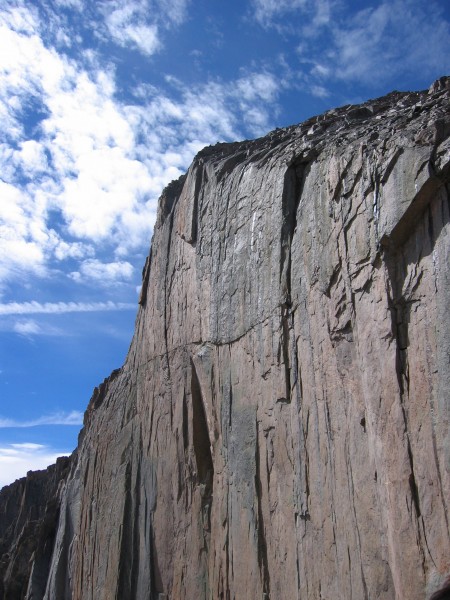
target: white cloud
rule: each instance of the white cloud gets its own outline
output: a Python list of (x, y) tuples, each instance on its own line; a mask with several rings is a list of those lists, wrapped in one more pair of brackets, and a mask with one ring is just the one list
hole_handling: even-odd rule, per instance
[(255, 18), (263, 25), (271, 25), (274, 18), (280, 15), (300, 9), (304, 9), (306, 7), (308, 0), (253, 0), (253, 2), (255, 13)]
[(136, 44), (137, 47), (145, 54), (150, 56), (158, 50), (160, 46), (160, 42), (158, 36), (158, 29), (156, 25), (149, 26), (141, 25), (132, 26), (130, 25), (125, 28), (125, 32), (129, 39)]
[[(330, 81), (344, 81), (373, 87), (390, 84), (397, 85), (418, 72), (424, 77), (448, 72), (450, 65), (450, 25), (441, 3), (434, 0), (381, 0), (356, 10), (349, 3), (336, 0), (252, 0), (255, 20), (264, 28), (273, 28), (280, 33), (297, 38), (297, 49), (301, 59), (302, 69), (297, 75), (302, 84), (302, 89), (309, 90), (315, 97), (326, 97)], [(313, 66), (308, 70), (304, 67), (309, 63)]]
[(72, 411), (68, 413), (64, 412), (60, 412), (40, 417), (39, 418), (27, 421), (21, 421), (0, 417), (0, 428), (27, 428), (39, 426), (57, 425), (60, 426), (75, 426), (82, 425), (83, 421), (83, 413), (79, 411)]
[(31, 198), (14, 185), (0, 181), (0, 279), (6, 279), (10, 274), (14, 274), (25, 266), (30, 270), (41, 273), (45, 270), (46, 228), (44, 216), (44, 207), (38, 202), (33, 203)]
[(329, 78), (332, 73), (330, 67), (324, 65), (319, 63), (316, 63), (312, 69), (311, 72), (312, 75), (322, 78)]
[(28, 471), (45, 469), (50, 465), (55, 463), (57, 458), (63, 455), (68, 455), (71, 451), (58, 451), (46, 445), (31, 443), (24, 443), (20, 444), (5, 444), (0, 447), (0, 488), (13, 482), (17, 479), (26, 476)]
[(65, 260), (69, 258), (76, 259), (82, 259), (88, 256), (94, 255), (95, 251), (94, 247), (89, 244), (77, 242), (73, 242), (69, 243), (62, 240), (56, 235), (56, 240), (54, 246), (54, 255), (57, 260), (61, 261)]
[(415, 0), (384, 0), (359, 11), (347, 12), (347, 5), (338, 2), (322, 3), (322, 9), (317, 11), (315, 17), (308, 18), (301, 32), (297, 49), (302, 66), (312, 65), (308, 70), (302, 69), (303, 82), (313, 95), (324, 98), (330, 83), (343, 82), (361, 84), (370, 87), (391, 85), (402, 86), (413, 76), (419, 72), (424, 77), (448, 72), (450, 65), (450, 24), (443, 14), (441, 5), (435, 1)]
[(146, 3), (132, 2), (116, 8), (106, 18), (106, 22), (109, 32), (115, 40), (120, 46), (134, 45), (143, 53), (147, 55), (152, 55), (159, 49), (160, 43), (158, 33), (158, 27), (154, 24), (149, 25), (145, 24), (145, 14), (142, 6)]
[[(313, 32), (316, 32), (320, 27), (325, 26), (330, 24), (332, 20), (332, 9), (334, 2), (330, 0), (316, 0), (315, 5), (315, 12), (311, 23)], [(303, 33), (307, 32), (308, 28), (307, 27), (303, 29)]]
[(35, 321), (31, 320), (27, 320), (25, 321), (21, 321), (14, 323), (13, 328), (14, 331), (19, 334), (28, 337), (34, 335), (39, 335), (43, 333), (41, 326)]
[(189, 0), (157, 0), (153, 2), (146, 0), (135, 0), (124, 3), (117, 0), (111, 0), (99, 4), (100, 11), (103, 13), (108, 31), (116, 43), (124, 47), (133, 47), (149, 57), (159, 51), (162, 47), (161, 34), (161, 29), (168, 29), (174, 26), (179, 26), (186, 18)]
[(179, 25), (186, 20), (187, 16), (187, 10), (191, 0), (156, 0), (156, 3), (166, 23), (169, 22), (175, 25)]
[(60, 6), (73, 8), (79, 10), (83, 9), (83, 0), (53, 0), (57, 3), (56, 4)]
[(20, 165), (26, 175), (30, 177), (33, 177), (48, 170), (48, 162), (44, 146), (35, 140), (28, 140), (20, 143), (20, 150), (14, 152), (14, 162), (19, 165)]
[(10, 321), (10, 320), (0, 322), (0, 331), (11, 331), (30, 340), (34, 340), (36, 336), (62, 336), (67, 337), (67, 331), (44, 322), (40, 323), (33, 319), (22, 319)]
[[(273, 28), (281, 33), (300, 34), (302, 38), (312, 38), (318, 35), (321, 31), (332, 23), (333, 19), (333, 10), (335, 5), (342, 6), (342, 2), (338, 0), (252, 0), (252, 4), (256, 21), (264, 28)], [(291, 22), (292, 17), (297, 17), (295, 23)]]
[(12, 449), (21, 449), (36, 450), (40, 450), (45, 447), (41, 444), (31, 443), (14, 443), (16, 444), (11, 444)]
[(122, 310), (136, 310), (136, 305), (131, 303), (103, 302), (96, 302), (92, 303), (76, 302), (40, 303), (32, 300), (32, 302), (16, 303), (17, 302), (0, 304), (0, 315), (18, 315), (41, 314), (59, 314), (85, 312), (98, 312)]
[(236, 94), (247, 102), (254, 102), (260, 100), (267, 102), (274, 102), (276, 98), (279, 87), (279, 85), (275, 77), (270, 73), (266, 73), (252, 73), (238, 80), (236, 84)]
[(327, 98), (330, 94), (329, 92), (324, 86), (312, 84), (310, 88), (310, 91), (313, 96), (320, 98)]
[[(134, 158), (134, 133), (121, 107), (114, 100), (114, 76), (101, 70), (89, 74), (74, 63), (46, 48), (38, 35), (37, 25), (33, 19), (25, 20), (26, 10), (21, 10), (22, 17), (18, 25), (8, 12), (0, 14), (0, 127), (12, 137), (19, 150), (13, 150), (3, 142), (0, 153), (0, 168), (7, 181), (0, 183), (0, 229), (0, 277), (4, 280), (13, 278), (21, 271), (45, 274), (48, 262), (53, 258), (60, 260), (66, 257), (83, 258), (92, 254), (93, 246), (89, 240), (99, 243), (115, 229), (118, 243), (138, 246), (149, 236), (154, 212), (143, 201), (156, 186), (147, 167)], [(27, 139), (21, 125), (22, 111), (33, 101), (46, 117), (39, 125), (36, 139)], [(72, 235), (86, 240), (84, 250), (81, 243), (62, 239), (64, 231), (50, 231), (47, 225), (51, 209), (58, 209)], [(48, 176), (38, 185), (35, 180), (36, 176), (44, 173)], [(21, 172), (34, 181), (27, 184), (21, 180)], [(153, 204), (162, 187), (159, 176), (158, 190), (154, 192)], [(135, 213), (143, 218), (136, 228)], [(22, 22), (29, 24), (24, 33), (24, 26), (18, 27)], [(12, 105), (9, 98), (16, 98)]]
[(38, 17), (34, 9), (18, 3), (14, 6), (6, 7), (0, 14), (0, 23), (3, 23), (13, 30), (16, 31), (30, 34), (34, 33), (37, 26)]
[(133, 267), (128, 261), (121, 261), (109, 263), (103, 263), (96, 259), (88, 259), (81, 264), (80, 271), (71, 273), (70, 275), (75, 281), (80, 282), (87, 280), (95, 281), (100, 284), (107, 285), (116, 284), (120, 281), (130, 280), (133, 274)]
[(440, 6), (433, 2), (424, 2), (420, 0), (395, 0), (381, 2), (378, 6), (362, 10), (344, 24), (333, 28), (336, 54), (333, 58), (335, 76), (341, 79), (352, 81), (359, 81), (370, 84), (382, 82), (406, 73), (410, 74), (418, 70), (425, 73), (438, 69), (445, 73), (450, 65), (449, 59), (450, 47), (450, 24), (442, 18)]

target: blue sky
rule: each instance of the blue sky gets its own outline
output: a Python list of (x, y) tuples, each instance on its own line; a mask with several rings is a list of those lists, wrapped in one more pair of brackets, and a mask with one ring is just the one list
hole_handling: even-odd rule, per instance
[(450, 73), (450, 3), (446, 0), (395, 0), (370, 2), (349, 0), (62, 0), (6, 0), (0, 12), (0, 487), (35, 468), (42, 468), (75, 448), (84, 410), (94, 387), (123, 362), (132, 336), (142, 267), (149, 247), (158, 199), (164, 185), (185, 171), (197, 151), (208, 144), (260, 136), (274, 128), (290, 125), (336, 106), (364, 101), (393, 90), (422, 90), (441, 75)]

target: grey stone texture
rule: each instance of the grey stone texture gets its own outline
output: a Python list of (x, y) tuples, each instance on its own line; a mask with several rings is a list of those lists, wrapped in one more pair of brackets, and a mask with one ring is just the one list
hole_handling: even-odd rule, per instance
[(19, 596), (32, 600), (217, 600), (422, 600), (435, 591), (450, 572), (450, 267), (450, 79), (442, 78), (425, 93), (394, 93), (358, 106), (345, 106), (257, 140), (208, 147), (199, 153), (187, 173), (162, 193), (150, 254), (145, 266), (135, 333), (124, 366), (96, 389), (87, 410), (77, 452), (72, 456), (70, 474), (62, 479), (58, 495), (60, 507), (44, 591)]

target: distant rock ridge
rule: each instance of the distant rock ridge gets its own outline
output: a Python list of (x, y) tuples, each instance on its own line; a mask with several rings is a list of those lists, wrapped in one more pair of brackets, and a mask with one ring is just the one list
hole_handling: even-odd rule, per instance
[(135, 332), (125, 364), (93, 391), (75, 453), (44, 472), (33, 473), (0, 491), (0, 600), (329, 600), (423, 600), (437, 590), (450, 574), (450, 101), (450, 77), (442, 77), (425, 92), (396, 92), (360, 105), (342, 107), (255, 140), (209, 146), (197, 155), (187, 173), (162, 192), (150, 253), (145, 265)]

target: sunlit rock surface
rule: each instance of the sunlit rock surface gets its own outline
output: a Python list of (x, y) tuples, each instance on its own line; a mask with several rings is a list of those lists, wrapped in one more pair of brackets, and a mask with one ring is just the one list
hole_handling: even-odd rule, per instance
[[(450, 199), (450, 80), (442, 77), (426, 93), (394, 93), (362, 105), (343, 107), (254, 141), (217, 145), (200, 151), (186, 175), (163, 191), (150, 254), (145, 266), (136, 330), (125, 365), (96, 389), (88, 407), (77, 453), (72, 457), (70, 474), (60, 482), (51, 562), (40, 571), (46, 588), (31, 585), (18, 598), (54, 600), (256, 600), (337, 599), (422, 600), (434, 591), (450, 572), (449, 504), (450, 500)], [(40, 565), (32, 557), (23, 575), (36, 578)], [(1, 521), (18, 518), (2, 509)], [(2, 571), (7, 586), (10, 571)]]

